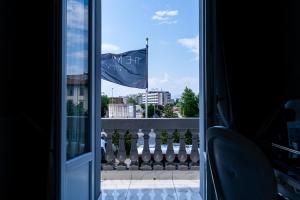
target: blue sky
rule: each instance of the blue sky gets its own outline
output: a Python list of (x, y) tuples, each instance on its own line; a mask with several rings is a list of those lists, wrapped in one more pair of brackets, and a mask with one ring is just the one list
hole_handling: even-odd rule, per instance
[[(132, 50), (145, 48), (145, 38), (149, 37), (149, 60), (148, 64), (149, 82), (149, 90), (155, 88), (170, 91), (173, 98), (179, 98), (186, 85), (196, 93), (199, 92), (198, 84), (199, 80), (199, 51), (198, 40), (199, 42), (198, 0), (106, 0), (102, 0), (102, 53), (119, 53)], [(111, 97), (113, 87), (113, 96), (123, 96), (129, 94), (133, 94), (146, 91), (139, 89), (131, 88), (122, 86), (102, 80), (102, 92)]]

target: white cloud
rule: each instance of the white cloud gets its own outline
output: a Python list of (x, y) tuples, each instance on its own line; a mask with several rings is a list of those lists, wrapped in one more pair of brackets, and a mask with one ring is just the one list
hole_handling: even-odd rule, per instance
[(178, 10), (174, 10), (170, 11), (166, 10), (159, 10), (161, 11), (156, 11), (154, 16), (152, 17), (155, 19), (161, 17), (167, 17), (174, 16), (178, 15)]
[(187, 48), (192, 52), (194, 53), (197, 59), (198, 59), (199, 55), (199, 35), (198, 35), (193, 38), (186, 38), (178, 39), (177, 42), (183, 46)]
[(177, 24), (178, 21), (176, 20), (172, 21), (163, 21), (158, 24)]
[(149, 89), (156, 89), (160, 90), (160, 89), (169, 91), (170, 93), (171, 91), (172, 98), (176, 98), (180, 97), (186, 86), (190, 88), (197, 94), (198, 94), (199, 90), (199, 79), (197, 76), (197, 75), (194, 77), (188, 77), (190, 76), (177, 78), (172, 78), (166, 73), (165, 72), (163, 77), (157, 77), (159, 76), (149, 78)]
[(73, 58), (76, 59), (86, 59), (88, 55), (88, 51), (86, 50), (81, 50), (83, 51), (79, 51), (68, 53), (68, 56)]
[(75, 46), (79, 44), (81, 44), (86, 45), (88, 42), (88, 38), (80, 33), (79, 33), (75, 31), (68, 31), (67, 34), (67, 45), (70, 46)]
[(86, 30), (88, 29), (88, 6), (83, 4), (84, 3), (73, 0), (69, 0), (67, 6), (67, 22), (68, 28), (73, 28), (77, 29)]
[(102, 52), (105, 53), (116, 52), (120, 50), (120, 47), (116, 45), (107, 43), (102, 43)]
[(177, 20), (172, 20), (174, 19), (173, 17), (177, 16), (179, 12), (177, 11), (179, 10), (160, 10), (155, 12), (155, 15), (152, 16), (152, 20), (156, 20), (161, 22), (158, 24), (176, 24), (177, 22)]

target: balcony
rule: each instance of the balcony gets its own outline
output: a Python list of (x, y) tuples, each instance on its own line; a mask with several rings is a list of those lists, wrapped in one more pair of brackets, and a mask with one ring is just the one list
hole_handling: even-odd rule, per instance
[(102, 119), (102, 123), (103, 133), (106, 137), (106, 143), (105, 154), (102, 166), (102, 170), (115, 170), (119, 171), (124, 170), (199, 170), (199, 122), (198, 118), (160, 118), (158, 119), (152, 118), (150, 119)]
[[(189, 176), (190, 177), (195, 176), (190, 179), (167, 179), (163, 176), (159, 177), (155, 180), (151, 179), (153, 175), (151, 172), (139, 171), (133, 171), (133, 173), (137, 175), (141, 175), (139, 180), (133, 179), (109, 180), (105, 178), (101, 180), (102, 196), (102, 200), (161, 200), (197, 200), (201, 199), (199, 193), (199, 185), (200, 185), (198, 173), (197, 171), (193, 171)], [(188, 171), (175, 171), (183, 173)], [(181, 175), (180, 173), (177, 175)]]
[(102, 200), (111, 199), (122, 199), (126, 200), (151, 199), (200, 199), (199, 190), (200, 183), (199, 178), (199, 118), (151, 118), (149, 119), (102, 119), (102, 135), (106, 135), (106, 150), (102, 164), (101, 180), (102, 196)]

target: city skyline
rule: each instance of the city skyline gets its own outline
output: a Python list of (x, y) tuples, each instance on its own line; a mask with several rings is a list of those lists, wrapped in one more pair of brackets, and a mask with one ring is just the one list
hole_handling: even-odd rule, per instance
[[(102, 91), (101, 94), (102, 95), (106, 95), (108, 97), (123, 97), (138, 96), (146, 93), (145, 90), (141, 90), (141, 92), (131, 93), (127, 93), (124, 95), (115, 95), (114, 91), (109, 92), (111, 93), (106, 93)], [(153, 88), (147, 91), (149, 92), (153, 92), (158, 91), (158, 92), (162, 91), (166, 92), (170, 92), (171, 96), (171, 99), (180, 99), (182, 94), (184, 91), (181, 92), (181, 94), (174, 96), (170, 91), (161, 89)], [(198, 95), (198, 93), (194, 91), (192, 91), (196, 94), (194, 95)]]

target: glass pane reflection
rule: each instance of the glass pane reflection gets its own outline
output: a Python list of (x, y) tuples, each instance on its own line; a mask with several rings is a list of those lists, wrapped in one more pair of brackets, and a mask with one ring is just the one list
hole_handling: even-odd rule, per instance
[(88, 0), (67, 0), (67, 12), (66, 45), (66, 57), (67, 87), (66, 96), (67, 118), (67, 159), (70, 159), (84, 153), (89, 151), (89, 128), (88, 105), (89, 84), (88, 67)]

